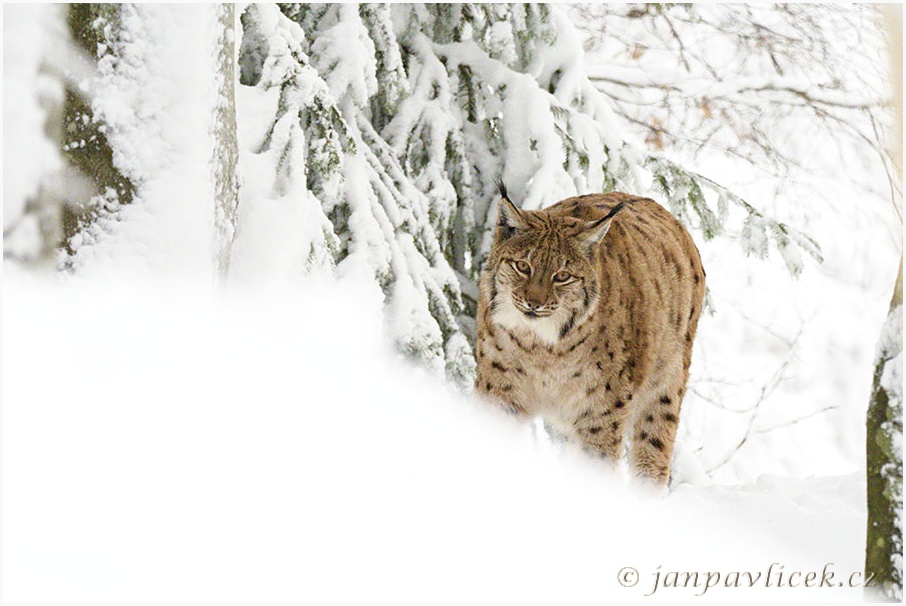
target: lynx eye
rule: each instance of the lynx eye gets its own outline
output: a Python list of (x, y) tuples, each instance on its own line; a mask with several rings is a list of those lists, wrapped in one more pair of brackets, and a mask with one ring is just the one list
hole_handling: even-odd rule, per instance
[(529, 276), (531, 269), (530, 265), (526, 262), (522, 260), (519, 260), (514, 263), (514, 266), (518, 272)]
[(553, 281), (557, 283), (565, 283), (571, 280), (573, 277), (567, 270), (562, 270), (553, 275)]

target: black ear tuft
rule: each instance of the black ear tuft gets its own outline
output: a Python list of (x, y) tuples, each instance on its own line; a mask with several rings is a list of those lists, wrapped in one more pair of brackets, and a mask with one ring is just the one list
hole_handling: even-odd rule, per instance
[(610, 210), (607, 216), (600, 220), (602, 223), (607, 220), (612, 218), (620, 211), (626, 206), (626, 202), (620, 202), (614, 207)]
[(498, 190), (502, 198), (509, 200), (506, 186), (502, 179), (494, 179), (494, 183)]

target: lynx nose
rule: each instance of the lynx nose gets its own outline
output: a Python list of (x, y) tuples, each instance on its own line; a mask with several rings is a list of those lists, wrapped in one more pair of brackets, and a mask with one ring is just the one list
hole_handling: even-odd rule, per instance
[(532, 313), (537, 311), (545, 305), (548, 294), (541, 284), (530, 283), (523, 292), (523, 299), (528, 311)]
[(527, 307), (531, 310), (535, 310), (543, 306), (543, 302), (537, 298), (533, 298), (527, 295), (524, 299)]
[(527, 308), (523, 313), (530, 317), (537, 317), (537, 311), (543, 306), (543, 302), (534, 299), (526, 298), (525, 300), (525, 304)]
[(544, 306), (547, 298), (547, 293), (543, 292), (543, 290), (539, 288), (528, 288), (524, 293), (524, 300), (529, 309), (536, 310)]

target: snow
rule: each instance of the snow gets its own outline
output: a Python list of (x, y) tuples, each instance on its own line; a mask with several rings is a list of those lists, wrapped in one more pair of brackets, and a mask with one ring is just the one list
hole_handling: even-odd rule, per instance
[(902, 372), (902, 343), (903, 329), (902, 306), (898, 305), (890, 311), (882, 329), (878, 345), (878, 359), (885, 360), (885, 365), (881, 375), (880, 385), (891, 399), (898, 399), (902, 402), (903, 379)]
[[(366, 272), (337, 280), (310, 279), (296, 287), (241, 289), (217, 297), (205, 289), (174, 291), (146, 281), (46, 284), (8, 267), (4, 291), (4, 350), (17, 352), (5, 359), (3, 444), (4, 598), (9, 601), (77, 602), (190, 601), (644, 601), (658, 571), (766, 572), (774, 561), (790, 571), (820, 571), (830, 563), (841, 580), (862, 568), (864, 478), (857, 476), (804, 480), (766, 478), (746, 487), (681, 487), (660, 499), (578, 456), (538, 446), (529, 430), (452, 391), (448, 385), (401, 360), (383, 333), (382, 296)], [(859, 600), (862, 589), (696, 587), (659, 589), (654, 600)], [(630, 565), (642, 576), (637, 587), (621, 588), (616, 573)]]
[[(549, 46), (510, 39), (539, 7), (516, 8), (511, 22), (465, 32), (461, 42), (438, 45), (413, 27), (434, 8), (377, 5), (373, 14), (334, 5), (311, 33), (267, 4), (256, 5), (261, 81), (237, 86), (241, 189), (228, 289), (214, 292), (214, 205), (210, 171), (214, 9), (206, 6), (126, 6), (124, 26), (134, 40), (120, 61), (102, 60), (93, 106), (108, 122), (118, 168), (137, 183), (137, 203), (123, 207), (106, 191), (108, 214), (81, 238), (65, 284), (45, 284), (8, 259), (4, 263), (4, 597), (10, 601), (575, 601), (645, 601), (655, 571), (720, 572), (820, 571), (830, 563), (840, 575), (861, 570), (865, 527), (864, 421), (877, 335), (884, 320), (896, 250), (884, 213), (840, 201), (863, 200), (864, 188), (853, 183), (872, 159), (841, 165), (823, 149), (813, 155), (838, 173), (812, 192), (801, 186), (791, 192), (725, 158), (710, 157), (697, 168), (740, 193), (768, 216), (780, 216), (820, 240), (827, 262), (819, 272), (808, 257), (797, 280), (782, 265), (799, 263), (791, 246), (772, 254), (778, 235), (720, 193), (715, 207), (739, 230), (707, 242), (695, 231), (709, 279), (709, 313), (703, 316), (677, 445), (674, 484), (668, 496), (649, 493), (495, 414), (459, 391), (475, 371), (461, 315), (460, 282), (490, 243), (456, 248), (436, 235), (448, 223), (461, 220), (479, 243), (493, 221), (491, 177), (502, 175), (519, 203), (530, 209), (607, 186), (603, 165), (620, 189), (651, 194), (646, 152), (584, 76), (580, 39), (559, 10), (551, 12)], [(6, 152), (4, 185), (4, 226), (57, 160), (40, 132), (37, 70), (48, 19), (5, 6), (5, 69), (5, 93), (21, 90), (23, 103), (4, 103), (5, 145), (22, 142), (21, 158)], [(859, 588), (663, 588), (654, 600), (859, 600)], [(380, 63), (362, 40), (384, 53), (389, 71), (400, 73), (398, 41), (374, 34), (380, 23), (407, 39), (409, 81), (398, 81), (383, 111), (374, 104)], [(475, 75), (478, 123), (463, 119), (460, 65)], [(638, 587), (620, 588), (617, 572), (630, 565), (642, 572)], [(21, 222), (22, 251), (34, 241), (35, 219)], [(885, 371), (884, 384), (902, 383), (901, 357)], [(376, 112), (392, 110), (386, 123), (370, 122)], [(679, 178), (671, 194), (690, 192)]]
[(140, 5), (122, 8), (122, 38), (130, 40), (117, 56), (109, 52), (98, 61), (99, 78), (92, 104), (96, 116), (105, 122), (117, 169), (137, 186), (133, 204), (115, 205), (115, 211), (102, 216), (92, 230), (88, 231), (69, 263), (80, 276), (143, 273), (155, 275), (167, 274), (189, 281), (212, 281), (214, 230), (213, 184), (208, 174), (213, 145), (211, 135), (216, 92), (208, 79), (197, 77), (200, 72), (215, 72), (213, 44), (217, 22), (214, 8), (197, 5), (192, 7)]
[(374, 45), (358, 15), (358, 7), (353, 4), (344, 4), (337, 9), (340, 13), (336, 24), (320, 34), (311, 47), (310, 55), (315, 68), (320, 74), (325, 74), (328, 87), (333, 93), (338, 103), (348, 94), (356, 104), (365, 104), (377, 88)]
[[(425, 76), (404, 104), (393, 98), (407, 89), (390, 73), (391, 94), (383, 95), (381, 103), (368, 102), (376, 90), (375, 69), (398, 70), (396, 42), (388, 38), (390, 8), (380, 4), (362, 12), (361, 18), (354, 8), (333, 5), (311, 23), (309, 9), (301, 6), (295, 20), (282, 16), (274, 20), (273, 7), (255, 6), (247, 16), (249, 38), (240, 61), (247, 90), (239, 93), (241, 171), (248, 184), (243, 187), (234, 257), (234, 276), (238, 282), (268, 274), (294, 280), (310, 271), (342, 275), (367, 269), (386, 295), (387, 327), (401, 348), (464, 387), (474, 377), (474, 361), (455, 317), (463, 312), (456, 275), (448, 263), (453, 246), (448, 235), (456, 213), (456, 193), (444, 173), (446, 142), (456, 125), (443, 111), (441, 102), (449, 103), (449, 96), (435, 96), (432, 75), (443, 73), (438, 63), (411, 71)], [(350, 53), (349, 37), (368, 36), (373, 30), (385, 61), (377, 61), (374, 46)], [(280, 207), (305, 208), (292, 214), (304, 222), (290, 227), (281, 224)], [(393, 122), (378, 131), (378, 111), (393, 111)], [(411, 151), (393, 150), (395, 141), (417, 141)]]
[(494, 23), (490, 26), (486, 42), (488, 49), (489, 55), (493, 58), (500, 61), (505, 64), (509, 64), (515, 62), (517, 58), (512, 27), (510, 23), (501, 21)]
[(35, 216), (23, 219), (29, 199), (36, 197), (44, 175), (62, 168), (60, 153), (44, 131), (46, 114), (43, 106), (62, 97), (62, 87), (43, 71), (44, 66), (43, 58), (55, 33), (54, 26), (59, 26), (59, 10), (51, 5), (17, 5), (3, 8), (5, 15), (3, 41), (4, 96), (3, 113), (4, 135), (3, 172), (3, 215), (4, 239), (15, 240), (10, 252), (19, 258), (27, 258), (37, 254), (40, 247), (38, 220)]

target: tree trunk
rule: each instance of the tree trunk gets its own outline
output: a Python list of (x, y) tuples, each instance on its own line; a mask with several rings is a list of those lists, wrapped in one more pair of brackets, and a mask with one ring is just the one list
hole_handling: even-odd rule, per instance
[(234, 54), (236, 29), (234, 5), (224, 3), (217, 6), (218, 18), (221, 29), (217, 53), (218, 104), (215, 110), (215, 147), (212, 162), (215, 192), (216, 266), (219, 278), (222, 282), (227, 278), (236, 224), (236, 215), (238, 203), (238, 180), (237, 171), (238, 153), (235, 84), (236, 61)]
[(872, 393), (867, 418), (867, 494), (868, 516), (866, 548), (866, 578), (871, 578), (871, 586), (866, 591), (866, 597), (874, 601), (902, 601), (902, 557), (903, 553), (902, 532), (902, 413), (902, 258), (888, 317), (883, 330), (876, 360)]
[[(63, 111), (63, 127), (61, 135), (61, 145), (67, 160), (78, 172), (89, 180), (93, 188), (90, 197), (99, 196), (115, 199), (117, 204), (130, 204), (134, 195), (134, 185), (114, 166), (113, 155), (102, 124), (95, 119), (90, 100), (68, 86)], [(109, 45), (117, 29), (120, 7), (115, 4), (73, 4), (69, 6), (68, 25), (72, 39), (94, 61), (98, 60), (99, 45)], [(87, 199), (67, 199), (62, 201), (63, 246), (69, 256), (73, 253), (70, 243), (73, 236), (94, 220), (97, 208)]]

